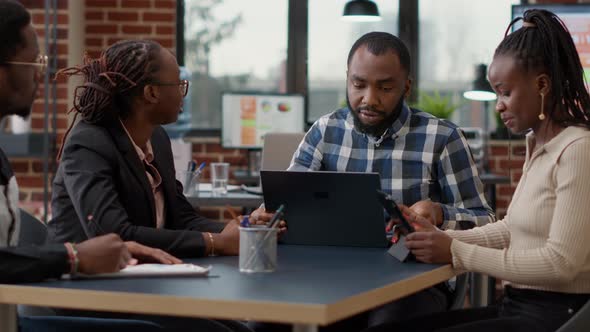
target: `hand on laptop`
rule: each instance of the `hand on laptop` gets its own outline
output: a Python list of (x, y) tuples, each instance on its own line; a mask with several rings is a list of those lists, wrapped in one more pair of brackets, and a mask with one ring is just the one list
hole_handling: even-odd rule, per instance
[[(250, 224), (261, 225), (269, 223), (275, 213), (267, 212), (263, 206), (262, 206), (257, 209), (251, 213), (250, 218)], [(283, 234), (287, 231), (287, 224), (285, 220), (280, 220), (278, 226), (279, 229), (278, 234), (279, 236)]]

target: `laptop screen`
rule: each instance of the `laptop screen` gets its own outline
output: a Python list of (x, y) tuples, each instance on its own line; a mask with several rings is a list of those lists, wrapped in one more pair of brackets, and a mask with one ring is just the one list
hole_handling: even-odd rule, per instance
[(261, 177), (265, 206), (268, 211), (275, 211), (281, 204), (285, 204), (285, 217), (288, 227), (286, 234), (282, 236), (281, 242), (288, 244), (346, 246), (377, 247), (387, 247), (384, 214), (383, 209), (378, 199), (377, 191), (380, 187), (380, 178), (378, 173), (266, 171), (262, 169)]

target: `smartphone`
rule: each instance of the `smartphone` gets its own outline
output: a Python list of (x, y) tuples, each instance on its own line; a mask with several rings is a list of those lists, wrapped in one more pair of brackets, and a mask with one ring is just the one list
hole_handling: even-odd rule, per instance
[(393, 199), (386, 193), (377, 189), (378, 198), (383, 207), (387, 211), (391, 218), (396, 218), (400, 220), (399, 226), (403, 227), (409, 233), (414, 232), (414, 228), (404, 217), (399, 208)]

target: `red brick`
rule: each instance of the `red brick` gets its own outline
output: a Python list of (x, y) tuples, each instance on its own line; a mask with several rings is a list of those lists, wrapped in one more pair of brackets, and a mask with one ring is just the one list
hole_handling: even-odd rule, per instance
[(161, 35), (170, 34), (174, 34), (175, 32), (175, 27), (171, 26), (157, 26), (156, 29), (156, 33)]
[(247, 160), (245, 156), (242, 156), (222, 155), (222, 161), (230, 163), (230, 165), (235, 166), (246, 166), (247, 164)]
[(33, 172), (38, 173), (43, 173), (43, 162), (39, 160), (32, 160), (31, 163)]
[(96, 50), (87, 50), (88, 56), (92, 57), (93, 58), (98, 58), (100, 55), (102, 51), (102, 49), (98, 49)]
[(507, 160), (500, 160), (499, 162), (499, 166), (500, 168), (513, 169), (522, 169), (524, 161), (522, 160), (517, 160), (511, 159), (513, 160), (509, 160), (505, 159)]
[(521, 177), (522, 177), (522, 171), (513, 171), (511, 174), (512, 180), (511, 178), (511, 183), (515, 184), (519, 182)]
[(512, 149), (512, 154), (515, 156), (525, 156), (526, 154), (526, 146), (524, 145), (520, 146), (514, 146)]
[(109, 38), (107, 41), (107, 46), (109, 46), (115, 43), (124, 39), (126, 38), (120, 37), (112, 37), (114, 38)]
[(103, 46), (103, 39), (101, 38), (86, 38), (86, 45), (89, 46)]
[(490, 156), (507, 156), (509, 151), (507, 146), (491, 146)]
[[(31, 121), (31, 126), (34, 128), (43, 128), (44, 126), (44, 119), (40, 118), (32, 118)], [(56, 119), (57, 125), (60, 128), (67, 128), (68, 123), (66, 119)], [(49, 120), (51, 121), (50, 126), (53, 126), (53, 120)]]
[[(33, 24), (44, 24), (45, 20), (45, 14), (43, 13), (36, 13), (32, 15), (32, 20)], [(58, 25), (67, 25), (68, 23), (68, 16), (65, 14), (59, 14), (58, 12), (57, 17), (57, 21)], [(50, 22), (53, 22), (54, 19), (52, 13), (49, 17)]]
[(158, 22), (174, 22), (175, 20), (175, 16), (177, 16), (173, 13), (160, 13), (146, 12), (144, 13), (143, 14), (143, 20), (145, 21)]
[(44, 9), (44, 0), (20, 0), (20, 1), (28, 10), (39, 9)]
[(28, 188), (34, 187), (38, 188), (43, 187), (43, 179), (41, 176), (37, 175), (23, 175), (18, 177), (17, 178), (17, 182), (18, 180), (19, 187), (23, 187)]
[(204, 145), (204, 151), (207, 153), (231, 153), (235, 150), (231, 150), (223, 148), (220, 143), (208, 143)]
[[(87, 8), (96, 7), (117, 7), (117, 0), (86, 0), (86, 6)], [(75, 0), (78, 1), (80, 0)]]
[(102, 21), (104, 18), (105, 13), (101, 11), (88, 11), (85, 13), (85, 17), (87, 21), (95, 20)]
[(91, 24), (93, 25), (87, 25), (86, 29), (86, 33), (89, 34), (113, 34), (117, 33), (117, 26), (113, 25), (108, 25), (100, 24), (102, 25), (95, 24)]
[(162, 47), (167, 48), (173, 48), (174, 46), (174, 40), (172, 39), (157, 39), (157, 38), (153, 40), (157, 41)]
[(133, 12), (129, 12), (110, 11), (107, 15), (107, 20), (112, 21), (138, 21), (139, 17), (138, 13)]
[(122, 32), (126, 34), (151, 34), (152, 30), (152, 26), (141, 25), (143, 26), (137, 26), (126, 25), (122, 26)]
[[(31, 201), (36, 202), (43, 202), (44, 200), (44, 196), (43, 192), (32, 192), (31, 195)], [(48, 193), (48, 197), (51, 198), (51, 187), (49, 187)], [(47, 207), (50, 208), (50, 206)]]
[(176, 1), (170, 0), (156, 0), (155, 3), (155, 7), (158, 8), (167, 8), (171, 9), (175, 8), (176, 4)]
[(125, 0), (121, 2), (122, 7), (125, 8), (151, 8), (151, 1), (149, 0)]
[(194, 143), (192, 145), (192, 152), (195, 153), (199, 153), (204, 152), (204, 144)]
[(497, 193), (500, 196), (512, 196), (514, 192), (515, 188), (514, 188), (510, 186), (503, 186), (498, 188)]
[(499, 208), (504, 208), (508, 207), (510, 200), (508, 199), (501, 198), (497, 198), (496, 202), (496, 206)]
[(15, 173), (28, 173), (30, 169), (30, 163), (29, 161), (21, 160), (17, 161), (13, 160), (10, 163), (10, 164), (12, 168)]

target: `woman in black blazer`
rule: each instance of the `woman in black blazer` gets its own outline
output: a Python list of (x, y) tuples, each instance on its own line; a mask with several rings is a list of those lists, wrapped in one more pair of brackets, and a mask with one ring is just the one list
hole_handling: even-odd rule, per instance
[[(182, 185), (176, 180), (169, 138), (160, 125), (175, 122), (182, 109), (182, 100), (188, 89), (188, 81), (179, 81), (179, 69), (174, 54), (152, 41), (127, 40), (119, 42), (108, 48), (99, 59), (86, 58), (82, 66), (59, 71), (66, 76), (82, 74), (86, 82), (76, 89), (76, 101), (73, 109), (83, 117), (73, 128), (61, 150), (61, 160), (53, 185), (52, 209), (53, 218), (49, 223), (49, 235), (56, 241), (80, 241), (99, 234), (113, 232), (119, 234), (123, 240), (136, 242), (161, 249), (179, 257), (196, 257), (208, 255), (237, 255), (239, 236), (236, 219), (227, 224), (208, 220), (197, 213), (182, 194)], [(268, 220), (270, 216), (260, 209), (254, 212), (259, 220)]]

